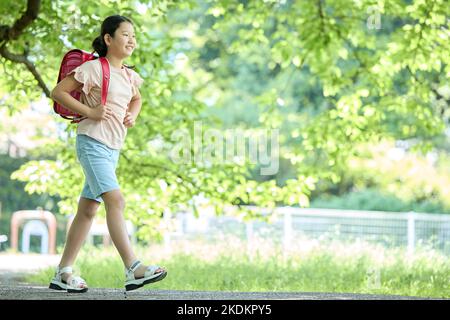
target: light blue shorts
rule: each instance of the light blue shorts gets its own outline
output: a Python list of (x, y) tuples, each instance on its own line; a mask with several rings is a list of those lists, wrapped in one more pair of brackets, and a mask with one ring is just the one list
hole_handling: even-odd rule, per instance
[(81, 195), (81, 197), (103, 202), (101, 196), (103, 193), (117, 189), (120, 189), (115, 172), (117, 166), (120, 150), (112, 149), (100, 142), (84, 134), (79, 134), (76, 138), (76, 147), (77, 157), (83, 169), (85, 177), (85, 183)]

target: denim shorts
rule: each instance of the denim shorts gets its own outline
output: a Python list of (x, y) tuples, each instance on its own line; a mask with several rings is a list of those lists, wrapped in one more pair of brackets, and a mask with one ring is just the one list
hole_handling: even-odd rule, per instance
[(120, 189), (115, 172), (117, 166), (120, 150), (112, 149), (100, 142), (84, 134), (79, 134), (76, 138), (76, 147), (77, 157), (83, 169), (85, 177), (85, 181), (81, 196), (82, 197), (98, 201), (99, 202), (103, 202), (101, 195), (106, 192), (111, 191), (116, 189)]

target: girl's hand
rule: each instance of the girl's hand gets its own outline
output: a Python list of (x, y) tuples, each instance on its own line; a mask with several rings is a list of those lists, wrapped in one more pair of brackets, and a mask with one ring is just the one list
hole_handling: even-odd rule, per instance
[(108, 120), (111, 118), (112, 114), (112, 110), (108, 107), (104, 106), (100, 104), (100, 105), (97, 106), (93, 108), (90, 108), (89, 111), (88, 118), (98, 121), (104, 120)]
[(133, 114), (127, 111), (124, 119), (123, 124), (126, 126), (124, 127), (130, 128), (134, 126), (135, 124), (135, 116), (133, 116)]

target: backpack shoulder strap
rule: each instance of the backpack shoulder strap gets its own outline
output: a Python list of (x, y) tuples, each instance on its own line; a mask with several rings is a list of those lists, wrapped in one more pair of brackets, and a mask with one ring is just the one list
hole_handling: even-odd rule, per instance
[(101, 102), (103, 106), (104, 104), (105, 106), (108, 93), (109, 84), (110, 80), (110, 72), (109, 63), (105, 57), (100, 57), (99, 60), (101, 64), (102, 70), (102, 83), (101, 98)]

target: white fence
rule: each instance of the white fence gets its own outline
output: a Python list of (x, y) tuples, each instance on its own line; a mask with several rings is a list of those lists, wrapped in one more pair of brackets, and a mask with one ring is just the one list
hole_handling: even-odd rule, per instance
[[(200, 218), (195, 218), (192, 213), (181, 213), (176, 216), (176, 230), (166, 236), (166, 241), (193, 238), (212, 239), (219, 234), (230, 234), (248, 240), (256, 236), (281, 242), (286, 249), (300, 237), (305, 236), (312, 238), (324, 238), (349, 241), (358, 240), (382, 244), (388, 247), (405, 247), (412, 253), (418, 245), (427, 245), (446, 254), (450, 254), (450, 214), (428, 214), (411, 212), (407, 213), (326, 209), (307, 209), (288, 207), (280, 207), (275, 209), (274, 216), (271, 223), (255, 220), (248, 222), (243, 222), (236, 217), (237, 207), (227, 207), (225, 216), (215, 216), (210, 209), (200, 210)], [(267, 210), (255, 207), (245, 207), (249, 209), (268, 214)]]

